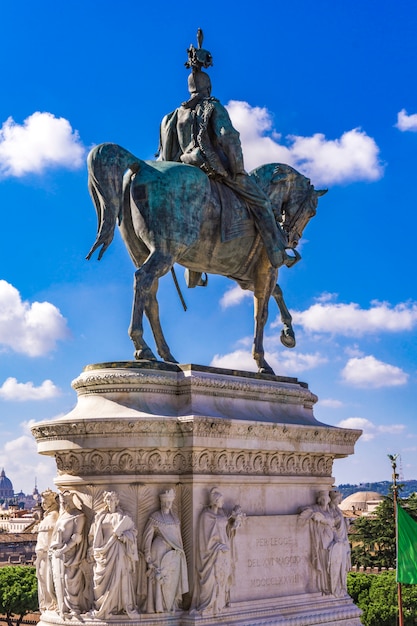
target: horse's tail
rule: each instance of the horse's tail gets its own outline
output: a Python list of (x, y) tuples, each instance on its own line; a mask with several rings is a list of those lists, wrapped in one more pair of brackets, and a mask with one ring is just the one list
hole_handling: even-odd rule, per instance
[(123, 204), (123, 176), (127, 169), (137, 172), (139, 170), (141, 161), (132, 154), (117, 144), (103, 143), (93, 148), (90, 152), (87, 159), (88, 173), (88, 185), (90, 194), (97, 213), (98, 225), (96, 239), (86, 258), (89, 260), (96, 249), (102, 246), (98, 256), (99, 261), (113, 239), (116, 220), (120, 221)]

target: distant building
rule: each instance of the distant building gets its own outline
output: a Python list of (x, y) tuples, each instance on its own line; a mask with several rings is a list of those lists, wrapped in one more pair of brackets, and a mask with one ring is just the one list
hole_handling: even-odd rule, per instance
[(29, 510), (39, 505), (40, 503), (41, 497), (37, 488), (36, 483), (32, 494), (24, 494), (22, 490), (17, 494), (15, 494), (15, 499), (16, 503), (19, 508)]
[(41, 499), (36, 483), (32, 494), (27, 495), (22, 491), (15, 493), (11, 480), (7, 477), (3, 468), (0, 473), (0, 567), (10, 564), (33, 564), (35, 560), (35, 552), (38, 524), (42, 514), (40, 503)]
[(0, 474), (0, 531), (8, 533), (21, 533), (26, 532), (36, 526), (39, 519), (40, 502), (41, 498), (35, 481), (35, 486), (32, 494), (27, 495), (22, 491), (15, 493), (11, 480), (7, 477), (3, 468)]
[(12, 483), (5, 473), (4, 468), (3, 468), (0, 474), (0, 500), (4, 500), (3, 501), (14, 498), (14, 491)]
[(0, 533), (0, 567), (10, 564), (33, 564), (36, 556), (35, 550), (37, 538), (37, 533)]
[(35, 506), (39, 505), (40, 501), (40, 495), (36, 483), (36, 478), (35, 481), (35, 486), (32, 494), (27, 495), (22, 491), (15, 493), (11, 480), (6, 476), (4, 468), (3, 468), (0, 474), (0, 501), (1, 509), (5, 510), (10, 506), (17, 507), (21, 509), (31, 510)]
[(368, 516), (374, 513), (378, 505), (384, 500), (384, 496), (376, 492), (370, 491), (359, 491), (345, 498), (339, 505), (345, 516), (355, 518), (353, 517)]
[(31, 514), (26, 512), (22, 516), (16, 517), (10, 517), (8, 522), (7, 529), (7, 533), (22, 533), (27, 532), (29, 526), (33, 527), (35, 523), (39, 522), (39, 519)]

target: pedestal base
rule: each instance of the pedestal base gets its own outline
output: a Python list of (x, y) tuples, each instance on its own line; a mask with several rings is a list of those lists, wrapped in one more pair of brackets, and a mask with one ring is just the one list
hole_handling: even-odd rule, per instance
[[(78, 395), (77, 407), (65, 417), (38, 424), (32, 429), (40, 453), (56, 456), (58, 472), (56, 483), (60, 490), (70, 490), (86, 525), (82, 540), (90, 556), (83, 564), (90, 611), (103, 601), (98, 592), (97, 566), (92, 549), (108, 505), (104, 492), (116, 492), (122, 510), (137, 535), (138, 558), (123, 591), (133, 582), (139, 615), (130, 618), (122, 614), (107, 614), (104, 623), (185, 626), (193, 624), (285, 625), (339, 624), (359, 626), (359, 612), (345, 592), (334, 595), (324, 586), (314, 564), (311, 523), (299, 516), (300, 510), (316, 506), (317, 492), (331, 491), (333, 459), (350, 455), (361, 432), (327, 426), (314, 419), (313, 406), (317, 399), (299, 380), (194, 366), (147, 363), (117, 363), (88, 366), (73, 383)], [(160, 602), (166, 607), (178, 591), (179, 574), (160, 562), (152, 569), (157, 553), (154, 542), (159, 531), (171, 552), (171, 562), (185, 567), (189, 590), (182, 594), (182, 610), (151, 614), (146, 594), (162, 590)], [(162, 495), (170, 501), (170, 528), (165, 535)], [(41, 621), (48, 625), (64, 623), (56, 613), (44, 611)], [(180, 546), (172, 547), (174, 524), (178, 526)], [(103, 623), (84, 614), (81, 622)], [(182, 591), (188, 588), (182, 577)]]

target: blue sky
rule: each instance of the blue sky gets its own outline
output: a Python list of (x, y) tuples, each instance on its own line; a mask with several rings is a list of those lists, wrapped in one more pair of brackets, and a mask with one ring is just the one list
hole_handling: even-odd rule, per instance
[[(0, 257), (0, 462), (18, 490), (32, 491), (35, 475), (40, 489), (53, 485), (54, 461), (37, 455), (29, 429), (33, 422), (66, 414), (77, 401), (70, 384), (86, 364), (131, 359), (134, 351), (128, 335), (134, 268), (118, 235), (100, 262), (84, 259), (95, 238), (96, 215), (88, 194), (85, 158), (90, 146), (106, 141), (118, 143), (143, 159), (151, 158), (157, 148), (160, 119), (187, 98), (186, 48), (196, 41), (196, 28), (204, 28), (204, 45), (215, 57), (210, 72), (214, 95), (226, 105), (241, 136), (247, 170), (266, 162), (288, 162), (310, 177), (317, 188), (329, 188), (301, 241), (302, 262), (290, 269), (281, 269), (279, 281), (294, 318), (298, 346), (291, 352), (280, 345), (276, 306), (271, 303), (265, 347), (276, 374), (296, 376), (320, 397), (314, 413), (321, 422), (364, 429), (354, 456), (334, 463), (335, 483), (390, 479), (391, 470), (387, 453), (400, 453), (403, 479), (417, 478), (417, 312), (415, 238), (416, 227), (417, 97), (415, 85), (417, 13), (416, 3), (364, 0), (277, 3), (268, 0), (258, 4), (194, 3), (190, 4), (74, 1), (66, 3), (44, 1), (16, 3), (2, 2), (2, 97), (0, 101), (0, 202), (2, 209)], [(208, 289), (186, 290), (188, 313), (183, 313), (169, 275), (161, 281), (159, 297), (165, 334), (178, 361), (251, 370), (252, 299), (226, 279), (211, 275)]]

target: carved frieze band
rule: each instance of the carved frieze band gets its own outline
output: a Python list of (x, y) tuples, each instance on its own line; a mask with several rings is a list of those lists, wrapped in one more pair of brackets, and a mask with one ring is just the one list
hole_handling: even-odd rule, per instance
[(83, 374), (72, 382), (72, 387), (76, 390), (78, 395), (101, 394), (116, 392), (128, 392), (153, 393), (157, 387), (159, 393), (178, 395), (188, 394), (191, 389), (198, 389), (199, 394), (213, 395), (215, 393), (240, 394), (247, 398), (253, 397), (259, 400), (270, 400), (274, 398), (279, 398), (280, 402), (300, 404), (310, 407), (318, 400), (317, 396), (299, 383), (264, 383), (257, 381), (227, 380), (220, 378), (212, 378), (201, 376), (195, 376), (179, 379), (169, 376), (137, 372), (133, 373), (125, 372), (88, 374)]
[(31, 431), (37, 442), (64, 439), (72, 439), (77, 437), (126, 435), (144, 438), (190, 436), (197, 438), (223, 438), (243, 440), (259, 440), (281, 442), (313, 443), (347, 446), (353, 446), (362, 431), (321, 426), (313, 426), (251, 422), (243, 421), (230, 421), (223, 419), (198, 417), (184, 420), (180, 418), (164, 419), (148, 419), (144, 418), (137, 420), (115, 419), (107, 420), (87, 419), (75, 422), (67, 421), (52, 421), (48, 423), (41, 423), (32, 427)]
[(74, 451), (55, 454), (58, 473), (82, 476), (109, 475), (190, 474), (255, 475), (317, 476), (322, 477), (331, 476), (333, 460), (333, 456), (328, 454), (276, 453), (257, 451), (210, 450), (206, 449), (200, 451), (149, 449), (130, 450), (126, 449), (121, 451), (102, 450)]

